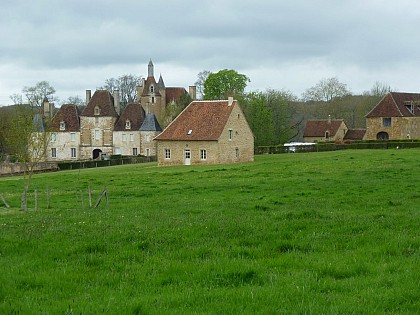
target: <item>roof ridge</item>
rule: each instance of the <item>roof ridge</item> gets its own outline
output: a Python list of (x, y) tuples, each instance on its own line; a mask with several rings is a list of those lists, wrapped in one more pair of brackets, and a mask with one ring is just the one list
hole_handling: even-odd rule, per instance
[(404, 116), (399, 107), (396, 101), (395, 100), (393, 93), (394, 92), (389, 93), (391, 94), (391, 97), (394, 105), (397, 109), (401, 116), (404, 117)]

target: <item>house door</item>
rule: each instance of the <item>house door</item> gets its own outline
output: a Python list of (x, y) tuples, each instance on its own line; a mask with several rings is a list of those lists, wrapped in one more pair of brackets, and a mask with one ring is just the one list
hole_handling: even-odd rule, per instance
[(191, 165), (191, 153), (189, 149), (186, 149), (184, 153), (185, 161), (185, 165)]
[(389, 136), (387, 132), (379, 132), (377, 135), (377, 140), (389, 140)]
[(100, 153), (101, 153), (103, 152), (99, 149), (94, 149), (92, 153), (92, 157), (94, 160), (99, 158), (100, 157)]

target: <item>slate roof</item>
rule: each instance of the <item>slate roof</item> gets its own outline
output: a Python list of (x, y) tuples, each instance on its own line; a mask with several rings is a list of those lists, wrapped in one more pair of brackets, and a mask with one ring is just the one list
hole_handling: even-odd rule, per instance
[[(80, 116), (100, 116), (98, 117), (105, 116), (118, 117), (117, 113), (114, 106), (114, 99), (110, 92), (106, 90), (96, 90), (88, 104)], [(100, 115), (94, 115), (94, 110), (97, 105), (100, 109)]]
[[(77, 106), (72, 104), (64, 104), (53, 117), (51, 123), (51, 130), (57, 132), (76, 132), (80, 131), (80, 127), (79, 112)], [(66, 126), (65, 130), (60, 130), (60, 121), (64, 121)]]
[(366, 133), (366, 129), (349, 129), (346, 133), (344, 140), (363, 140), (364, 137)]
[(166, 88), (166, 104), (168, 104), (172, 102), (177, 102), (183, 95), (187, 93), (187, 91), (182, 87), (170, 87)]
[[(141, 105), (138, 103), (131, 103), (126, 106), (126, 107), (119, 118), (114, 128), (115, 131), (135, 130), (139, 130), (144, 121), (145, 117), (145, 112)], [(131, 124), (131, 128), (130, 129), (126, 129), (126, 120), (130, 120)]]
[[(386, 94), (382, 100), (366, 115), (367, 118), (380, 117), (409, 117), (420, 116), (420, 94), (416, 93), (391, 92)], [(410, 112), (411, 107), (414, 110)], [(413, 107), (411, 105), (412, 103)]]
[(325, 137), (325, 131), (329, 131), (331, 135), (335, 135), (340, 127), (344, 120), (340, 119), (341, 120), (331, 120), (331, 122), (328, 122), (330, 121), (326, 119), (324, 120), (308, 120), (305, 127), (303, 136), (306, 137)]
[(155, 138), (155, 140), (168, 140), (205, 141), (218, 140), (228, 120), (233, 108), (237, 105), (237, 101), (233, 101), (231, 106), (228, 105), (228, 100), (224, 101), (195, 101), (189, 104), (171, 123), (162, 133)]
[(145, 118), (139, 130), (142, 131), (162, 131), (162, 129), (156, 117), (153, 113), (148, 113)]

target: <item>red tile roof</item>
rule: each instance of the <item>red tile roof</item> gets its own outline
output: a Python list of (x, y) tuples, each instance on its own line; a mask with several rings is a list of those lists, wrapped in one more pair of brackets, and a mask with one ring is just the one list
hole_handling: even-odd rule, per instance
[[(114, 99), (110, 92), (106, 90), (96, 90), (88, 104), (80, 116), (105, 116), (118, 117), (117, 113), (114, 106)], [(95, 115), (95, 107), (99, 107), (100, 111), (100, 115)]]
[(226, 124), (234, 106), (238, 103), (235, 100), (231, 106), (228, 105), (228, 100), (225, 101), (195, 101), (189, 104), (184, 110), (160, 135), (155, 138), (157, 140), (190, 140), (194, 141), (213, 140), (218, 140)]
[(166, 104), (168, 104), (172, 102), (177, 102), (183, 95), (187, 93), (187, 91), (182, 87), (170, 87), (166, 88)]
[(332, 136), (336, 134), (339, 128), (343, 122), (345, 120), (339, 119), (341, 120), (331, 120), (329, 123), (329, 120), (307, 120), (305, 128), (303, 137), (323, 137), (325, 136), (325, 132), (328, 131), (331, 135)]
[[(77, 106), (72, 104), (64, 104), (53, 117), (51, 123), (51, 130), (57, 132), (75, 132), (80, 131), (80, 125), (79, 114)], [(60, 124), (61, 120), (65, 122), (65, 130), (60, 130)]]
[(349, 129), (346, 133), (344, 140), (363, 140), (364, 137), (366, 133), (366, 129)]
[[(145, 118), (145, 112), (141, 105), (138, 103), (132, 103), (128, 104), (118, 120), (115, 126), (114, 130), (116, 131), (135, 130), (139, 130)], [(131, 123), (131, 127), (130, 129), (126, 129), (126, 122), (128, 119)]]
[[(420, 116), (420, 94), (416, 93), (411, 93), (391, 92), (386, 94), (382, 100), (366, 115), (367, 118), (380, 117), (407, 117)], [(412, 109), (412, 112), (409, 110)]]

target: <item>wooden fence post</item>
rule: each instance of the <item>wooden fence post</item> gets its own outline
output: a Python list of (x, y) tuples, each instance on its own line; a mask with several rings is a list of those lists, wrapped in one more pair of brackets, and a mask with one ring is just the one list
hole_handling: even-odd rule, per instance
[(92, 191), (90, 186), (88, 186), (89, 203), (89, 208), (92, 208)]
[(10, 208), (10, 205), (7, 203), (2, 194), (0, 194), (0, 198), (6, 207), (6, 208)]

